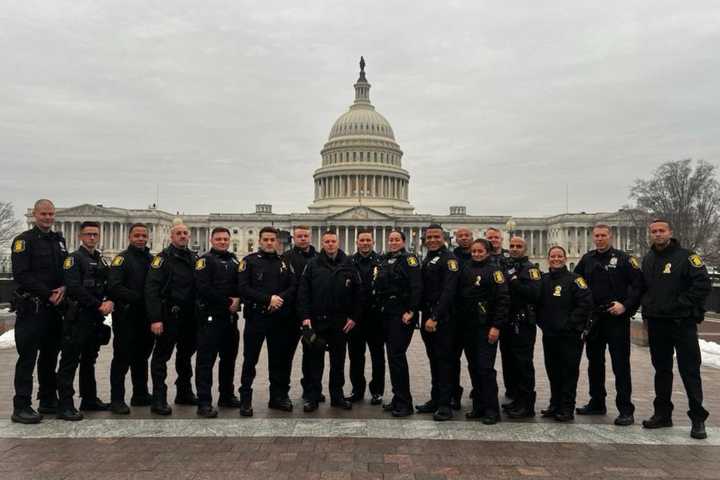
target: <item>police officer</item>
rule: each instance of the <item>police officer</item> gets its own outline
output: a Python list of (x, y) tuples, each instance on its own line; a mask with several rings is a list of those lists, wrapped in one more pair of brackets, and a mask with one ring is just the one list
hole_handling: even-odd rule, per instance
[(560, 422), (573, 421), (574, 414), (577, 384), (582, 353), (583, 336), (586, 332), (589, 325), (593, 306), (592, 295), (583, 277), (568, 270), (566, 266), (567, 258), (565, 249), (560, 246), (554, 246), (549, 249), (548, 256), (549, 272), (542, 275), (537, 321), (543, 332), (543, 349), (546, 369), (550, 385), (551, 395), (549, 407), (541, 411), (542, 417), (551, 417)]
[(630, 320), (639, 307), (643, 281), (639, 260), (613, 247), (611, 230), (608, 225), (600, 224), (593, 227), (593, 239), (596, 249), (590, 251), (583, 256), (574, 271), (585, 278), (592, 292), (594, 306), (592, 327), (586, 340), (586, 353), (588, 360), (588, 372), (590, 401), (575, 411), (581, 415), (602, 415), (606, 414), (605, 365), (605, 356), (606, 344), (609, 348), (613, 371), (615, 375), (616, 403), (619, 414), (614, 423), (620, 427), (634, 424), (634, 406), (631, 400), (630, 341)]
[[(11, 257), (13, 277), (18, 286), (13, 301), (16, 312), (15, 337), (18, 358), (16, 363), (14, 381), (15, 395), (13, 399), (13, 412), (11, 418), (13, 422), (30, 424), (40, 422), (43, 414), (55, 414), (57, 410), (57, 399), (56, 368), (61, 336), (62, 318), (58, 308), (63, 301), (65, 293), (62, 266), (67, 254), (65, 241), (61, 234), (50, 230), (54, 222), (55, 208), (51, 200), (43, 199), (35, 203), (32, 213), (35, 224), (33, 228), (22, 233), (13, 240)], [(32, 408), (33, 373), (37, 361), (39, 413)]]
[(131, 399), (131, 406), (150, 406), (151, 397), (148, 391), (148, 360), (153, 347), (154, 337), (149, 328), (145, 306), (144, 287), (152, 256), (147, 246), (148, 230), (145, 224), (137, 223), (130, 226), (128, 237), (129, 245), (126, 250), (119, 253), (111, 262), (108, 280), (108, 294), (115, 304), (113, 315), (113, 355), (110, 372), (111, 396), (111, 411), (116, 414), (129, 414), (130, 410), (125, 401), (125, 377), (130, 369), (133, 388)]
[(406, 353), (412, 339), (413, 332), (417, 323), (417, 316), (420, 306), (422, 291), (422, 274), (419, 262), (416, 256), (407, 252), (405, 248), (406, 235), (397, 229), (389, 233), (387, 242), (389, 252), (381, 257), (381, 261), (373, 282), (373, 288), (380, 311), (388, 361), (388, 365), (393, 392), (392, 401), (383, 405), (383, 409), (396, 417), (405, 417), (413, 414), (408, 365)]
[(240, 408), (241, 403), (234, 393), (234, 383), (235, 364), (239, 347), (239, 331), (237, 325), (240, 304), (237, 275), (239, 263), (234, 253), (229, 251), (230, 239), (230, 230), (224, 227), (215, 227), (211, 232), (211, 249), (197, 260), (195, 266), (195, 279), (197, 291), (198, 315), (198, 336), (196, 362), (196, 384), (198, 400), (197, 415), (206, 418), (214, 418), (219, 413), (212, 406), (213, 367), (219, 355), (219, 396), (218, 405), (222, 407)]
[[(283, 254), (286, 261), (292, 266), (295, 273), (297, 285), (299, 285), (301, 275), (307, 263), (318, 255), (318, 253), (312, 243), (310, 227), (303, 225), (293, 227), (293, 247)], [(307, 387), (307, 378), (311, 375), (305, 353), (306, 347), (303, 342), (302, 373), (301, 383), (303, 390), (303, 399), (308, 398), (305, 394)], [(294, 344), (289, 352), (289, 358), (291, 365), (300, 336), (300, 326), (303, 319), (296, 317), (297, 328), (296, 333), (296, 339)], [(289, 306), (297, 314), (297, 288)], [(319, 401), (324, 403), (325, 397), (321, 392)]]
[(84, 415), (74, 408), (73, 396), (75, 392), (73, 386), (76, 371), (79, 364), (79, 386), (81, 399), (80, 410), (100, 411), (109, 409), (110, 405), (99, 400), (97, 396), (97, 387), (95, 379), (95, 365), (101, 344), (109, 343), (110, 335), (109, 327), (103, 324), (105, 316), (113, 311), (114, 304), (107, 296), (107, 281), (109, 267), (96, 247), (100, 242), (100, 223), (87, 221), (81, 224), (79, 233), (81, 246), (66, 258), (63, 265), (68, 298), (72, 304), (65, 316), (63, 324), (62, 351), (57, 374), (60, 407), (57, 415), (59, 419), (71, 421), (82, 420)]
[(345, 399), (343, 392), (344, 378), (344, 364), (346, 352), (347, 335), (354, 327), (362, 312), (362, 282), (359, 274), (350, 260), (338, 246), (337, 233), (329, 231), (322, 235), (322, 252), (308, 263), (302, 275), (298, 289), (298, 312), (303, 320), (302, 324), (307, 336), (311, 329), (315, 337), (314, 341), (306, 342), (307, 347), (304, 354), (308, 356), (309, 375), (306, 385), (307, 396), (304, 403), (304, 412), (317, 411), (321, 388), (326, 347), (330, 355), (329, 389), (331, 406), (347, 409), (352, 409), (352, 403)]
[(267, 341), (267, 351), (270, 394), (268, 408), (291, 412), (294, 407), (289, 397), (292, 360), (288, 353), (296, 348), (299, 327), (296, 321), (296, 313), (292, 308), (297, 282), (293, 265), (285, 258), (278, 255), (278, 231), (272, 227), (263, 227), (259, 233), (259, 251), (246, 256), (241, 262), (238, 269), (238, 284), (241, 297), (245, 305), (244, 311), (246, 320), (243, 335), (243, 360), (240, 392), (242, 405), (239, 413), (243, 416), (252, 416), (252, 385), (256, 375), (256, 367), (264, 341)]
[[(503, 381), (505, 388), (505, 397), (509, 400), (501, 406), (506, 409), (513, 407), (513, 401), (517, 395), (516, 389), (517, 379), (517, 372), (514, 371), (512, 361), (508, 360), (511, 356), (506, 344), (501, 336), (499, 344), (501, 354)], [(488, 227), (485, 232), (485, 237), (492, 245), (491, 257), (498, 265), (500, 269), (504, 272), (508, 269), (509, 251), (502, 247), (503, 239), (503, 234), (500, 229), (493, 227)]]
[(416, 406), (418, 413), (433, 413), (434, 420), (442, 421), (451, 419), (453, 415), (450, 404), (454, 386), (453, 377), (453, 366), (455, 359), (455, 325), (451, 310), (455, 299), (459, 267), (458, 261), (454, 254), (448, 250), (445, 244), (444, 231), (439, 224), (431, 224), (425, 230), (425, 245), (428, 251), (422, 263), (423, 292), (421, 304), (422, 314), (421, 333), (430, 365), (432, 387), (431, 392), (431, 399), (424, 404)]
[[(461, 367), (461, 358), (463, 350), (464, 339), (465, 337), (462, 329), (456, 326), (455, 331), (455, 357), (453, 365), (453, 394), (451, 400), (451, 407), (455, 410), (460, 409), (462, 396), (464, 390), (460, 383)], [(453, 251), (459, 263), (460, 270), (471, 261), (470, 247), (473, 242), (473, 235), (471, 230), (465, 227), (460, 227), (455, 232), (455, 239), (458, 246)]]
[(506, 345), (506, 352), (503, 359), (515, 374), (515, 398), (506, 408), (506, 415), (511, 418), (520, 418), (533, 417), (536, 396), (535, 387), (534, 350), (537, 330), (536, 325), (536, 304), (539, 298), (541, 283), (541, 273), (527, 258), (525, 241), (519, 237), (511, 237), (509, 244), (510, 257), (507, 262), (505, 275), (509, 286), (511, 303), (508, 323), (501, 331), (501, 341)]
[(167, 388), (165, 382), (167, 375), (167, 363), (177, 345), (175, 364), (177, 374), (175, 404), (197, 405), (197, 398), (192, 391), (191, 383), (192, 373), (191, 357), (196, 352), (197, 326), (195, 314), (195, 299), (196, 295), (194, 272), (197, 258), (196, 254), (187, 247), (190, 237), (188, 228), (183, 224), (175, 224), (171, 230), (171, 244), (153, 258), (146, 281), (145, 296), (147, 312), (151, 330), (155, 337), (155, 342), (151, 360), (151, 374), (153, 387), (151, 411), (161, 415), (170, 415), (173, 411), (167, 403)]
[(348, 335), (348, 345), (350, 365), (349, 369), (352, 388), (352, 393), (347, 399), (353, 403), (363, 399), (366, 387), (365, 370), (365, 360), (366, 344), (370, 352), (372, 367), (372, 376), (369, 386), (372, 405), (381, 405), (385, 382), (385, 360), (382, 324), (377, 303), (372, 291), (372, 283), (373, 277), (380, 263), (380, 258), (373, 249), (374, 243), (372, 230), (360, 229), (356, 235), (357, 251), (353, 256), (351, 260), (360, 274), (363, 286), (363, 318)]
[(671, 427), (673, 406), (671, 399), (673, 376), (673, 353), (677, 354), (678, 368), (687, 394), (689, 406), (688, 415), (692, 421), (691, 438), (706, 439), (705, 421), (709, 414), (702, 406), (703, 396), (700, 372), (701, 358), (696, 325), (704, 320), (704, 306), (711, 289), (711, 282), (705, 265), (698, 255), (681, 247), (678, 241), (672, 237), (672, 226), (668, 220), (660, 219), (652, 222), (649, 227), (652, 246), (643, 259), (642, 268), (646, 290), (642, 298), (642, 313), (647, 322), (651, 358), (655, 371), (655, 390), (654, 413), (650, 419), (643, 421), (643, 428)]
[(503, 273), (489, 256), (491, 245), (486, 239), (478, 239), (471, 244), (471, 260), (462, 268), (458, 281), (458, 295), (459, 303), (456, 318), (464, 334), (463, 348), (467, 359), (473, 388), (473, 409), (465, 415), (469, 419), (480, 419), (485, 425), (492, 425), (500, 421), (500, 413), (496, 372), (494, 367), (497, 350), (497, 342), (502, 327), (506, 323), (510, 298), (507, 284)]

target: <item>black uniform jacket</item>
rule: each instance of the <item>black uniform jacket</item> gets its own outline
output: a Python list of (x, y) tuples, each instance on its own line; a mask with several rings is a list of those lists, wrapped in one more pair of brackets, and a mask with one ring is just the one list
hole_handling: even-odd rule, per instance
[(331, 258), (323, 251), (307, 264), (301, 278), (298, 291), (298, 314), (301, 319), (312, 319), (314, 329), (331, 326), (342, 327), (348, 318), (357, 322), (361, 320), (362, 308), (362, 284), (358, 271), (343, 251), (339, 250), (335, 258)]
[(197, 290), (197, 300), (203, 314), (230, 315), (229, 307), (232, 302), (231, 297), (239, 297), (238, 282), (237, 278), (239, 262), (234, 253), (227, 251), (220, 251), (213, 249), (200, 256), (195, 265), (195, 282)]
[(313, 258), (317, 257), (318, 253), (314, 247), (315, 246), (310, 245), (308, 251), (304, 251), (297, 247), (294, 247), (284, 253), (282, 256), (292, 267), (298, 282), (307, 263)]
[(423, 261), (422, 268), (423, 289), (422, 300), (422, 306), (423, 320), (432, 319), (440, 323), (447, 321), (450, 315), (456, 293), (459, 268), (459, 262), (453, 253), (444, 246), (435, 251), (429, 251)]
[(381, 261), (381, 257), (372, 250), (368, 255), (363, 255), (357, 251), (351, 259), (352, 262), (358, 271), (360, 275), (362, 283), (363, 299), (363, 312), (366, 318), (379, 308), (373, 290), (373, 278), (377, 275)]
[(588, 326), (593, 307), (592, 294), (585, 281), (580, 275), (569, 271), (564, 267), (543, 274), (538, 315), (538, 323), (546, 335), (573, 333), (579, 334)]
[(611, 247), (603, 253), (593, 249), (585, 254), (575, 268), (574, 271), (586, 280), (591, 290), (595, 306), (604, 306), (613, 301), (617, 301), (623, 304), (627, 310), (625, 316), (633, 316), (639, 307), (643, 288), (643, 279), (639, 260), (620, 250)]
[(540, 299), (541, 287), (541, 272), (529, 261), (527, 257), (513, 258), (511, 257), (506, 264), (508, 268), (505, 273), (508, 281), (511, 299), (509, 316), (510, 322), (518, 322), (532, 324), (536, 323), (536, 305)]
[(691, 318), (698, 322), (703, 320), (705, 311), (704, 306), (712, 287), (707, 270), (701, 258), (692, 252), (681, 247), (675, 239), (671, 239), (670, 243), (664, 250), (658, 250), (653, 246), (643, 259), (642, 268), (644, 278), (645, 290), (642, 300), (642, 314), (644, 318), (685, 319)]
[[(245, 305), (245, 318), (252, 314), (286, 316), (292, 312), (292, 303), (295, 297), (297, 284), (296, 273), (292, 264), (284, 257), (277, 254), (260, 251), (248, 255), (241, 261), (238, 270), (238, 286), (241, 297)], [(283, 300), (283, 306), (277, 311), (270, 313), (268, 309), (272, 295), (279, 295)]]
[(116, 304), (115, 311), (121, 311), (127, 306), (132, 307), (134, 314), (145, 316), (145, 306), (144, 297), (145, 283), (152, 256), (148, 248), (139, 249), (131, 245), (112, 259), (108, 279), (108, 295)]
[(37, 226), (20, 234), (13, 240), (11, 248), (11, 257), (13, 277), (18, 286), (18, 291), (22, 294), (27, 293), (44, 301), (48, 300), (52, 293), (52, 290), (63, 285), (63, 263), (68, 254), (63, 236), (58, 232), (43, 232)]
[(109, 268), (99, 251), (89, 252), (83, 245), (77, 250), (71, 253), (64, 261), (65, 281), (67, 289), (67, 294), (70, 299), (76, 301), (81, 310), (97, 312), (98, 316), (103, 316), (97, 311), (106, 296)]
[(453, 251), (459, 262), (461, 269), (468, 263), (472, 260), (471, 254), (469, 249), (463, 248), (459, 246), (455, 248), (454, 247)]
[(393, 314), (408, 312), (415, 312), (419, 311), (422, 292), (422, 274), (419, 261), (416, 256), (403, 249), (396, 252), (388, 253), (382, 256), (378, 271), (373, 281), (373, 291), (382, 312)]
[(489, 257), (480, 262), (472, 261), (465, 264), (460, 273), (457, 286), (459, 303), (457, 316), (465, 322), (483, 325), (490, 327), (501, 328), (507, 323), (508, 311), (510, 296), (507, 282), (502, 272)]
[(164, 321), (162, 305), (164, 299), (171, 306), (178, 306), (188, 309), (194, 308), (195, 300), (195, 290), (194, 271), (197, 258), (196, 253), (186, 248), (178, 248), (171, 244), (152, 259), (145, 286), (145, 299), (149, 322)]

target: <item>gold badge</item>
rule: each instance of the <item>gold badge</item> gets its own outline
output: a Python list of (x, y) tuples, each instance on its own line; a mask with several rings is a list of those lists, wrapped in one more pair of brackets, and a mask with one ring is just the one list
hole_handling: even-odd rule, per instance
[(553, 296), (558, 297), (560, 297), (562, 294), (562, 286), (558, 285), (554, 287)]
[(246, 260), (244, 259), (242, 260), (241, 260), (238, 266), (238, 272), (242, 272), (246, 270)]
[(637, 257), (632, 256), (629, 258), (629, 262), (633, 269), (640, 269), (641, 267), (640, 262)]
[(458, 271), (458, 264), (457, 260), (453, 259), (449, 259), (447, 264), (450, 271), (454, 272)]
[(201, 258), (196, 261), (195, 269), (198, 271), (203, 270), (206, 266), (206, 260), (205, 258)]
[(506, 281), (505, 280), (503, 273), (500, 271), (495, 271), (493, 275), (493, 277), (494, 281), (498, 284), (502, 284)]
[(64, 260), (63, 267), (66, 271), (67, 270), (71, 269), (74, 264), (74, 259), (71, 255)]
[(540, 280), (541, 278), (541, 273), (538, 269), (534, 268), (531, 268), (529, 271), (529, 275), (532, 280)]
[(588, 286), (584, 278), (582, 277), (577, 277), (575, 280), (575, 282), (580, 289), (586, 289), (589, 287)]
[(13, 253), (20, 253), (24, 251), (25, 251), (25, 241), (20, 239), (19, 239), (14, 242), (13, 247)]
[(117, 256), (115, 256), (112, 261), (111, 264), (113, 267), (118, 267), (122, 265), (124, 261), (124, 257), (123, 257), (119, 255)]
[(373, 276), (372, 274), (373, 281), (377, 280), (378, 274), (379, 274), (379, 270), (378, 266), (374, 266), (373, 269)]
[(703, 261), (699, 255), (695, 254), (694, 254), (689, 257), (689, 258), (691, 265), (697, 268), (699, 268), (703, 266), (704, 265)]
[(665, 274), (671, 274), (671, 263), (667, 263), (664, 268), (664, 269), (662, 273)]
[(480, 275), (477, 275), (476, 278), (475, 282), (475, 286), (480, 286), (481, 282), (481, 278), (482, 279)]
[(164, 260), (163, 258), (159, 256), (155, 256), (152, 261), (151, 263), (151, 267), (155, 269), (159, 269), (161, 266)]
[(418, 261), (416, 257), (411, 255), (407, 257), (407, 264), (411, 267), (415, 267), (418, 265)]

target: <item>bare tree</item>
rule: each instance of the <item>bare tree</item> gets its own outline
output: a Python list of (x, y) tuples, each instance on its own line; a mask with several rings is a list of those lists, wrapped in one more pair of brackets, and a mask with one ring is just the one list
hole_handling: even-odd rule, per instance
[(672, 222), (674, 235), (684, 247), (705, 254), (710, 253), (717, 236), (720, 223), (720, 184), (716, 176), (716, 167), (702, 160), (696, 162), (694, 169), (691, 159), (663, 163), (649, 179), (636, 179), (631, 189), (630, 198), (635, 201), (635, 205), (630, 207), (628, 213), (646, 228), (648, 221), (653, 218), (664, 218)]
[(19, 221), (15, 218), (13, 205), (9, 202), (4, 202), (0, 201), (0, 247), (4, 247), (8, 245), (13, 238), (18, 233), (19, 225)]

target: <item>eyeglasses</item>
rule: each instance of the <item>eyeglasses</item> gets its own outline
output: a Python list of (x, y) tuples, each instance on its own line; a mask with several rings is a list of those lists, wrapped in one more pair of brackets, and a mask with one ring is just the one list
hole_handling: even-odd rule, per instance
[(90, 232), (85, 232), (81, 233), (82, 236), (93, 237), (99, 237), (100, 235), (100, 233)]

